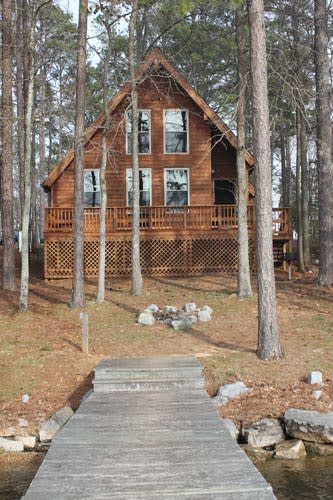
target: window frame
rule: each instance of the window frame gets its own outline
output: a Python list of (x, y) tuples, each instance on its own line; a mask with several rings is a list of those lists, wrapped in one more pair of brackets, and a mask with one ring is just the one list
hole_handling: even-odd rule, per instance
[[(149, 204), (147, 205), (140, 205), (140, 207), (143, 207), (152, 206), (152, 168), (148, 167), (139, 167), (139, 172), (143, 170), (145, 170), (149, 171), (149, 194), (150, 192), (149, 200)], [(129, 197), (128, 180), (129, 182), (128, 172), (132, 172), (132, 168), (127, 166), (126, 171), (126, 207), (132, 209), (132, 205), (129, 204)], [(140, 193), (142, 192), (140, 189)]]
[[(100, 173), (100, 169), (98, 168), (84, 168), (83, 182), (84, 200), (83, 199), (84, 203), (83, 202), (84, 207), (91, 208), (97, 208), (101, 206), (101, 192)], [(97, 176), (98, 180), (98, 184), (99, 190), (97, 191), (86, 191), (85, 188), (85, 182), (86, 172), (95, 172), (99, 174)], [(88, 193), (95, 193), (99, 193), (99, 203), (94, 205), (88, 204), (85, 201), (85, 194)]]
[[(189, 110), (184, 108), (169, 108), (163, 110), (163, 142), (164, 154), (170, 155), (174, 154), (181, 155), (186, 155), (190, 153), (189, 132)], [(185, 152), (168, 152), (166, 149), (166, 115), (168, 111), (175, 112), (186, 112), (186, 118), (187, 128), (186, 132), (187, 142), (187, 151)]]
[[(125, 149), (126, 155), (132, 156), (131, 155), (133, 154), (129, 151), (129, 147), (128, 134), (129, 134), (128, 130), (129, 116), (128, 116), (131, 111), (131, 109), (126, 110), (125, 119), (125, 144)], [(144, 112), (148, 113), (149, 119), (149, 151), (147, 152), (138, 152), (139, 155), (146, 155), (151, 154), (151, 109), (138, 109), (138, 115), (140, 112)], [(140, 132), (138, 130), (138, 137)]]
[[(176, 207), (181, 206), (179, 207), (186, 206), (190, 206), (190, 169), (187, 167), (165, 167), (164, 170), (164, 206), (171, 207)], [(187, 205), (175, 205), (167, 204), (167, 171), (171, 171), (170, 170), (174, 171), (175, 170), (183, 170), (187, 172)]]

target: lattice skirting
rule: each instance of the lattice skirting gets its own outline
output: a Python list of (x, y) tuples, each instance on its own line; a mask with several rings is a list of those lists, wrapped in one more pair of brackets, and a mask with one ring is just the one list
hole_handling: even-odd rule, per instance
[[(218, 272), (236, 272), (238, 253), (236, 239), (228, 239), (215, 237), (188, 237), (181, 239), (158, 239), (141, 241), (141, 258), (142, 272), (147, 275), (171, 275), (176, 276)], [(46, 240), (44, 248), (44, 275), (46, 279), (67, 278), (72, 277), (73, 246), (72, 240)], [(131, 241), (120, 240), (108, 240), (106, 244), (106, 276), (126, 276), (131, 274)], [(85, 273), (86, 277), (96, 277), (98, 272), (98, 240), (93, 241), (85, 241), (84, 248)], [(254, 240), (249, 239), (249, 254), (251, 270), (255, 271), (255, 249)]]

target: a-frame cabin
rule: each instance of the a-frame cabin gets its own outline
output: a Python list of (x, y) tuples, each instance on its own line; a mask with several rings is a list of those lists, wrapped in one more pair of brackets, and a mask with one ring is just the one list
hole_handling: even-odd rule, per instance
[[(140, 192), (141, 216), (141, 262), (143, 272), (147, 274), (182, 275), (206, 272), (233, 271), (237, 269), (237, 188), (236, 158), (237, 138), (233, 133), (157, 48), (149, 53), (138, 72)], [(131, 211), (132, 182), (131, 169), (130, 84), (125, 84), (109, 103), (111, 122), (108, 137), (108, 158), (106, 178), (108, 199), (107, 217), (106, 275), (128, 275), (131, 271)], [(46, 279), (72, 277), (73, 236), (74, 150), (70, 150), (42, 184), (49, 195), (49, 206), (46, 210), (44, 237), (44, 274)], [(84, 248), (86, 276), (96, 276), (98, 268), (98, 243), (100, 195), (99, 172), (101, 157), (101, 138), (105, 117), (102, 112), (85, 133), (84, 174)], [(272, 209), (272, 235), (276, 248), (282, 248), (290, 239), (289, 209)], [(254, 187), (248, 182), (249, 200), (248, 212), (249, 234), (249, 246), (251, 269), (255, 267), (255, 240)], [(248, 171), (253, 167), (253, 156), (246, 152)]]

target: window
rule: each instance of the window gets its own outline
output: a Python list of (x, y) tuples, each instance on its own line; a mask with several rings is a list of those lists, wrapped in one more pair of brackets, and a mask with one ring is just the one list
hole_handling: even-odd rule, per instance
[(165, 153), (188, 153), (188, 112), (185, 110), (165, 110), (164, 121), (164, 130), (165, 134), (164, 141)]
[[(140, 197), (140, 206), (151, 206), (151, 168), (143, 168), (139, 170)], [(133, 201), (133, 186), (132, 169), (128, 168), (126, 174), (127, 172), (127, 205), (132, 207)]]
[(188, 173), (188, 169), (165, 169), (165, 201), (166, 205), (176, 205), (180, 206), (189, 204), (189, 196)]
[[(139, 110), (138, 115), (138, 149), (139, 153), (144, 154), (150, 154), (150, 110)], [(131, 142), (132, 138), (132, 112), (128, 110), (127, 114), (126, 127), (126, 150), (127, 154), (132, 154), (132, 146)]]
[(85, 169), (84, 172), (84, 204), (92, 207), (100, 205), (100, 172), (98, 169), (90, 170)]

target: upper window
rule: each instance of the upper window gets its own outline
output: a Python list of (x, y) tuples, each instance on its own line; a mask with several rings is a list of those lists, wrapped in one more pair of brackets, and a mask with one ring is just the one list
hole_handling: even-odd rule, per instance
[[(143, 168), (139, 170), (139, 178), (140, 200), (140, 206), (151, 206), (151, 168)], [(127, 205), (132, 207), (133, 203), (133, 184), (132, 169), (128, 168), (126, 172), (127, 176)]]
[(100, 171), (97, 169), (90, 170), (86, 169), (84, 171), (84, 204), (88, 206), (94, 207), (95, 206), (99, 206), (101, 201), (100, 194), (101, 196), (100, 189)]
[(188, 153), (188, 112), (185, 110), (165, 110), (164, 115), (164, 130), (165, 138), (164, 136), (165, 152), (168, 153)]
[(166, 205), (177, 205), (175, 206), (188, 205), (189, 203), (189, 190), (188, 173), (188, 169), (165, 169), (165, 199)]
[[(138, 152), (142, 154), (150, 154), (150, 110), (139, 110), (138, 115)], [(132, 111), (127, 111), (126, 128), (126, 150), (127, 154), (132, 154)]]

